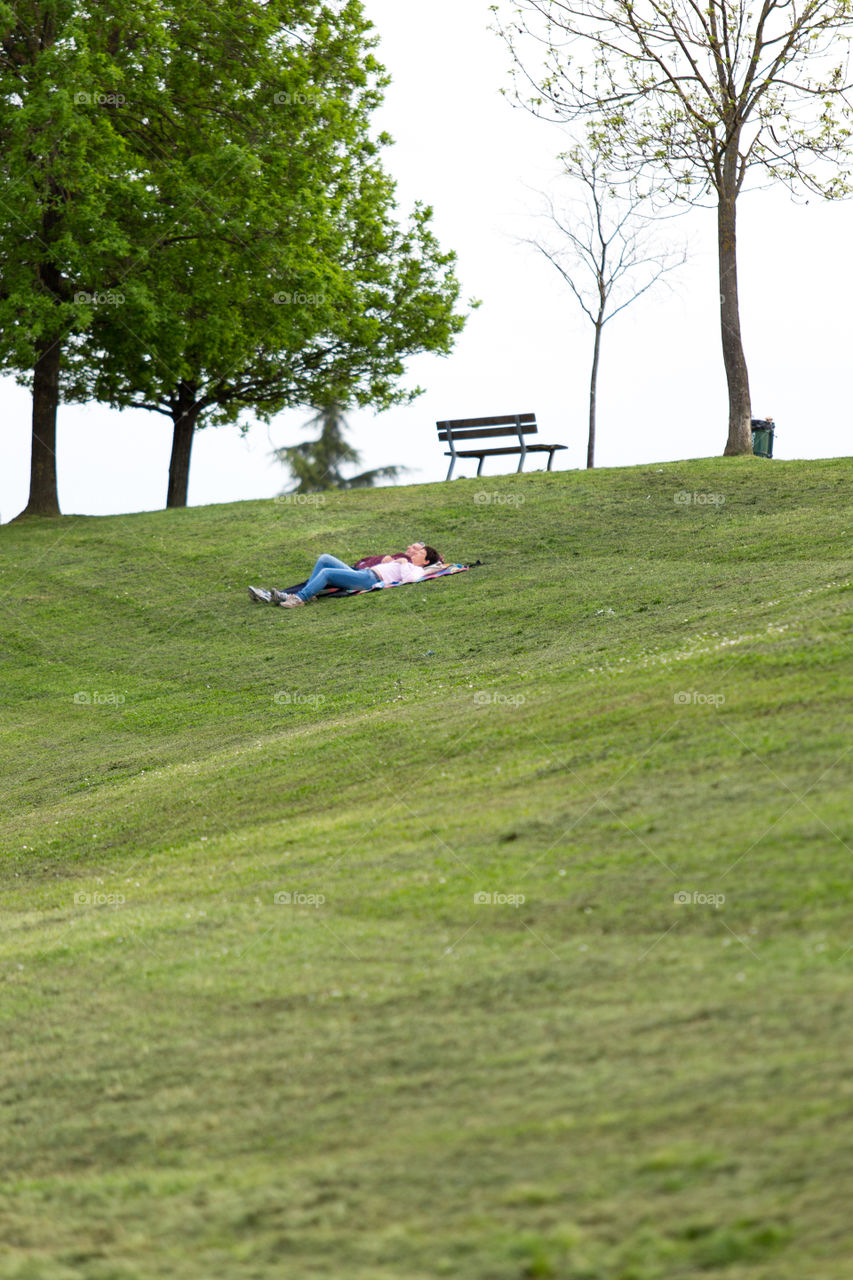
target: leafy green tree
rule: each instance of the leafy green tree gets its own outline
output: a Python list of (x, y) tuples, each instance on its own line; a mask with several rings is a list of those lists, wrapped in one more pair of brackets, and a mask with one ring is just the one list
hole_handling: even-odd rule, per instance
[(114, 121), (131, 76), (138, 91), (154, 90), (160, 69), (159, 52), (165, 37), (156, 0), (138, 4), (115, 0), (101, 6), (96, 21), (76, 0), (18, 0), (13, 4), (0, 2), (0, 370), (15, 372), (32, 390), (32, 444), (30, 496), (25, 514), (57, 514), (56, 425), (60, 370), (69, 339), (96, 297), (110, 306), (118, 295), (113, 292), (131, 252), (127, 229), (129, 210), (136, 216), (150, 203), (150, 190)]
[(392, 465), (374, 469), (352, 476), (345, 476), (340, 468), (347, 464), (358, 464), (361, 454), (344, 438), (348, 425), (339, 401), (331, 400), (306, 423), (307, 428), (321, 428), (318, 438), (274, 450), (273, 456), (289, 468), (296, 483), (290, 491), (297, 493), (318, 492), (336, 488), (345, 489), (372, 487), (380, 479), (397, 479), (406, 468)]
[(59, 398), (102, 401), (118, 407), (148, 407), (173, 419), (168, 504), (185, 503), (193, 432), (198, 424), (240, 421), (247, 410), (265, 418), (290, 405), (321, 403), (331, 388), (343, 390), (348, 403), (386, 406), (417, 394), (399, 389), (406, 355), (427, 350), (447, 352), (462, 325), (452, 254), (443, 253), (430, 229), (430, 210), (418, 205), (404, 227), (397, 224), (393, 185), (379, 163), (386, 136), (371, 137), (370, 116), (381, 101), (384, 79), (360, 0), (211, 0), (202, 7), (189, 0), (109, 0), (95, 12), (77, 0), (0, 1), (0, 366), (16, 372), (33, 389), (33, 455), (28, 513), (57, 514), (56, 417)]
[(132, 274), (140, 287), (125, 306), (101, 309), (68, 366), (64, 386), (67, 397), (151, 410), (171, 417), (174, 435), (166, 505), (185, 505), (194, 430), (202, 426), (245, 422), (249, 413), (267, 420), (286, 407), (323, 404), (336, 395), (349, 403), (385, 408), (418, 393), (399, 388), (407, 355), (425, 351), (447, 353), (465, 321), (455, 310), (459, 292), (451, 254), (442, 251), (430, 228), (431, 210), (418, 205), (404, 227), (397, 223), (394, 185), (382, 168), (380, 150), (390, 139), (371, 135), (371, 116), (381, 100), (386, 77), (371, 52), (375, 41), (359, 1), (273, 0), (264, 6), (236, 0), (216, 7), (172, 4), (171, 44), (159, 98), (144, 107), (131, 103), (122, 128), (143, 160), (157, 199), (141, 216), (138, 239), (155, 247), (134, 264)]
[[(750, 175), (779, 181), (832, 198), (848, 191), (844, 170), (852, 116), (846, 76), (847, 42), (851, 33), (851, 0), (758, 0), (644, 0), (513, 0), (511, 17), (497, 25), (512, 50), (523, 85), (518, 94), (534, 111), (562, 120), (589, 119), (597, 145), (634, 172), (645, 168), (657, 174), (664, 191), (694, 204), (712, 200), (717, 212), (721, 337), (729, 395), (729, 426), (725, 454), (751, 453), (751, 402), (739, 317), (736, 222), (737, 201)], [(527, 53), (529, 37), (535, 49), (544, 50), (544, 65)]]

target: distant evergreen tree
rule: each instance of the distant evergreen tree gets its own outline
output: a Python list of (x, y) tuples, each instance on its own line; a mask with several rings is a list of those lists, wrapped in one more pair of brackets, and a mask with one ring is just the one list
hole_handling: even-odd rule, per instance
[(303, 493), (340, 489), (371, 487), (380, 479), (395, 479), (408, 469), (400, 466), (381, 467), (352, 476), (344, 476), (340, 469), (343, 465), (360, 463), (360, 454), (345, 438), (344, 433), (348, 426), (341, 404), (334, 399), (317, 410), (315, 415), (305, 424), (307, 428), (320, 427), (320, 436), (297, 445), (276, 449), (273, 454), (282, 464), (288, 467), (296, 484), (288, 492)]

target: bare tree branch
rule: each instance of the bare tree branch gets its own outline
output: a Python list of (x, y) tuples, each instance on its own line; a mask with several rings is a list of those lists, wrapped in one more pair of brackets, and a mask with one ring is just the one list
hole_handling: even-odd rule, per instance
[[(528, 88), (516, 92), (517, 100), (537, 115), (563, 122), (584, 121), (604, 160), (635, 172), (658, 174), (661, 192), (692, 205), (713, 197), (717, 209), (720, 316), (724, 362), (729, 392), (729, 428), (725, 453), (751, 453), (751, 409), (747, 368), (740, 331), (737, 277), (736, 208), (748, 179), (779, 182), (832, 198), (853, 193), (850, 175), (853, 137), (853, 87), (848, 76), (848, 49), (853, 30), (853, 0), (754, 0), (701, 0), (502, 0), (492, 6), (497, 25)], [(500, 16), (501, 4), (512, 5), (512, 18), (504, 22)]]
[(594, 147), (575, 145), (563, 158), (565, 175), (581, 193), (571, 210), (560, 212), (549, 195), (545, 197), (547, 212), (543, 215), (558, 232), (560, 243), (556, 245), (540, 238), (523, 239), (556, 268), (595, 330), (590, 384), (587, 467), (594, 466), (597, 388), (603, 326), (652, 288), (661, 278), (685, 262), (687, 251), (656, 248), (648, 236), (649, 217), (644, 213), (647, 199), (630, 180), (626, 182), (607, 169)]

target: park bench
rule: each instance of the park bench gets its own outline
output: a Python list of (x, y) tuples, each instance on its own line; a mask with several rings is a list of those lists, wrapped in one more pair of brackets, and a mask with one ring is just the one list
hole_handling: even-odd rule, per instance
[[(522, 471), (526, 454), (533, 452), (549, 452), (547, 470), (551, 471), (554, 452), (568, 447), (560, 444), (527, 443), (524, 437), (538, 432), (535, 413), (519, 414), (436, 422), (439, 441), (449, 443), (449, 450), (444, 453), (451, 459), (446, 479), (451, 478), (457, 458), (478, 458), (479, 462), (476, 475), (480, 476), (484, 458), (490, 456), (520, 454), (517, 472)], [(485, 447), (481, 441), (515, 435), (517, 443), (496, 447)], [(475, 440), (479, 443), (477, 448), (456, 449), (457, 441)]]

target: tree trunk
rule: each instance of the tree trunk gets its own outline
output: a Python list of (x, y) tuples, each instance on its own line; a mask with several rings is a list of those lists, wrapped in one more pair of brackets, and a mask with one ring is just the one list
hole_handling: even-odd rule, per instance
[(173, 412), (173, 440), (169, 474), (166, 508), (183, 507), (187, 506), (187, 497), (191, 454), (194, 432), (200, 410), (196, 400), (196, 387), (186, 383), (180, 383)]
[(59, 516), (60, 512), (57, 487), (56, 443), (57, 412), (59, 396), (59, 374), (62, 350), (62, 343), (60, 337), (45, 338), (40, 345), (34, 369), (32, 399), (32, 434), (30, 490), (28, 503), (21, 515)]
[(589, 429), (586, 467), (590, 469), (594, 468), (595, 435), (596, 425), (597, 390), (597, 381), (601, 339), (603, 324), (602, 312), (601, 312), (595, 325), (594, 351), (590, 383), (589, 408)]
[(721, 329), (723, 355), (729, 394), (729, 430), (724, 456), (751, 454), (751, 406), (748, 376), (740, 329), (737, 274), (736, 230), (737, 162), (738, 145), (735, 140), (730, 146), (725, 159), (722, 188), (718, 193), (718, 239)]

